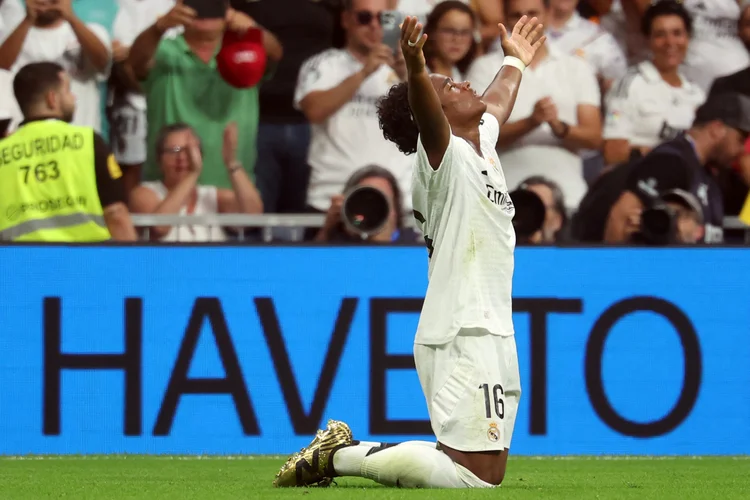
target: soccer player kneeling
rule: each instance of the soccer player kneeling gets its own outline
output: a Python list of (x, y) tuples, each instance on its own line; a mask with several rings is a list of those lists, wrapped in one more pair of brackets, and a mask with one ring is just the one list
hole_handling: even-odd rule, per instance
[(407, 154), (417, 153), (413, 192), (414, 213), (427, 242), (429, 261), (429, 282), (415, 340), (415, 361), (437, 443), (413, 441), (396, 444), (355, 441), (347, 424), (331, 420), (310, 445), (288, 459), (273, 481), (276, 486), (328, 485), (337, 476), (361, 476), (389, 486), (424, 488), (494, 487), (503, 481), (521, 390), (512, 318), (511, 295), (515, 240), (512, 219), (515, 212), (495, 148), (501, 126), (511, 113), (523, 72), (545, 40), (541, 23), (523, 16), (509, 34), (501, 24), (504, 64), (483, 96), (478, 96), (467, 83), (457, 83), (446, 77), (427, 73), (422, 49), (426, 38), (415, 18), (407, 18), (402, 26), (401, 47), (408, 69), (408, 81), (393, 87), (379, 105), (379, 117), (384, 135)]

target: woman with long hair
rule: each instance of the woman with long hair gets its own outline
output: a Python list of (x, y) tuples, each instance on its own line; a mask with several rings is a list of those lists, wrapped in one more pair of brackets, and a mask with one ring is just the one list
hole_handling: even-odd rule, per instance
[(425, 29), (428, 38), (424, 48), (425, 58), (430, 72), (450, 77), (455, 81), (460, 82), (477, 54), (478, 46), (474, 37), (476, 22), (475, 14), (469, 6), (459, 0), (448, 0), (437, 4), (428, 17)]

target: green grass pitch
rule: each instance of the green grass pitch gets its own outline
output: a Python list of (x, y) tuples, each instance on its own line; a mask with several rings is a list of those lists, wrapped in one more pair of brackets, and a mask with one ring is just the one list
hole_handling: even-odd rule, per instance
[(327, 499), (381, 500), (390, 499), (463, 499), (506, 498), (515, 500), (532, 499), (600, 499), (604, 500), (645, 499), (722, 499), (750, 499), (750, 457), (701, 458), (629, 457), (536, 458), (511, 457), (505, 481), (500, 490), (412, 490), (384, 488), (365, 480), (339, 478), (338, 484), (327, 488), (273, 489), (271, 482), (283, 459), (279, 457), (179, 457), (102, 456), (98, 457), (0, 457), (0, 500), (29, 499), (209, 499)]

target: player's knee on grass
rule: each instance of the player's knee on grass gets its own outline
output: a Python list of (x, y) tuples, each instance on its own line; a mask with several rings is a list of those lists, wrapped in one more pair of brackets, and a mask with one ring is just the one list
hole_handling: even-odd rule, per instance
[(507, 449), (500, 452), (463, 452), (441, 445), (441, 449), (457, 464), (464, 468), (478, 479), (491, 485), (499, 486), (504, 479), (506, 470), (508, 453)]

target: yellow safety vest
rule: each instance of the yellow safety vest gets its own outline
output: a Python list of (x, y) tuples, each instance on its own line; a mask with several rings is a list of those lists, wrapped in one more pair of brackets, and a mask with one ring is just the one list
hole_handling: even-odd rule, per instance
[(103, 217), (103, 209), (99, 198), (95, 170), (94, 133), (92, 128), (75, 126), (62, 121), (51, 119), (31, 122), (22, 126), (10, 136), (0, 141), (0, 241), (35, 242), (96, 242), (112, 239)]

